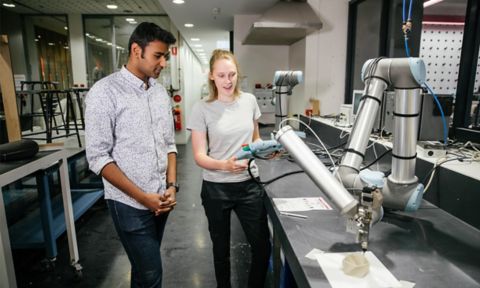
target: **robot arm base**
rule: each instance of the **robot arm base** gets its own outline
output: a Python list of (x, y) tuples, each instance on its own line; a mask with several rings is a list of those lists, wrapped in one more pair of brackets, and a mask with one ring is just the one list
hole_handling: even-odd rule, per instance
[(384, 198), (384, 207), (387, 208), (410, 212), (416, 211), (420, 206), (423, 197), (424, 185), (417, 182), (408, 184), (394, 183), (390, 178), (386, 178), (384, 187), (382, 190)]

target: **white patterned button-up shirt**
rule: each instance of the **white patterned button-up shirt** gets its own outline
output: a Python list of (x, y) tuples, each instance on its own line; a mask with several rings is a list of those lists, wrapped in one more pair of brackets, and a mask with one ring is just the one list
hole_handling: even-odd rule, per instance
[[(125, 175), (146, 193), (164, 193), (166, 185), (167, 153), (176, 152), (171, 104), (166, 89), (161, 85), (156, 83), (154, 79), (149, 79), (149, 88), (145, 91), (145, 83), (123, 67), (120, 71), (112, 74), (97, 82), (90, 90), (86, 98), (85, 119), (85, 127), (86, 152), (89, 168), (98, 175), (106, 164), (115, 162)], [(148, 209), (104, 179), (105, 199), (111, 199), (139, 209)]]

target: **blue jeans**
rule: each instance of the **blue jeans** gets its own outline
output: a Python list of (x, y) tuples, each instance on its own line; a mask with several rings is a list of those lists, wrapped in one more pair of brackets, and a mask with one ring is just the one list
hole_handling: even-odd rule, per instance
[(245, 233), (247, 240), (251, 247), (251, 262), (248, 283), (248, 288), (263, 288), (265, 281), (271, 249), (267, 219), (267, 214), (263, 203), (263, 199), (265, 194), (263, 189), (258, 186), (253, 180), (235, 183), (216, 183), (203, 180), (201, 195), (202, 202), (208, 220), (210, 236), (213, 244), (213, 250), (215, 274), (218, 288), (230, 288), (230, 221), (231, 211), (235, 212)]
[(167, 213), (155, 216), (153, 212), (146, 210), (137, 209), (117, 201), (107, 199), (107, 203), (117, 232), (127, 254), (131, 264), (131, 287), (147, 288), (154, 287), (161, 287), (162, 275), (162, 265), (161, 260), (160, 247), (168, 215)]

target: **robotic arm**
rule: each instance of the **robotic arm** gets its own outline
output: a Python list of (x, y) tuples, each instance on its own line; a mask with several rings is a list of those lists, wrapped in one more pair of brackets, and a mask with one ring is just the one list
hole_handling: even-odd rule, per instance
[(274, 101), (275, 106), (276, 128), (278, 131), (280, 122), (288, 116), (288, 107), (287, 96), (292, 94), (292, 88), (298, 84), (303, 82), (303, 75), (302, 71), (276, 71), (274, 77), (275, 90), (274, 92), (275, 96)]
[[(369, 230), (372, 223), (379, 221), (383, 212), (382, 206), (390, 208), (411, 211), (417, 210), (421, 202), (423, 191), (423, 185), (418, 184), (418, 179), (414, 174), (416, 158), (416, 147), (421, 98), (421, 85), (425, 80), (425, 64), (420, 58), (404, 58), (392, 59), (379, 58), (368, 60), (364, 65), (362, 71), (362, 79), (365, 83), (364, 96), (348, 142), (346, 152), (334, 177), (323, 164), (294, 132), (291, 127), (285, 126), (276, 134), (276, 138), (304, 170), (319, 188), (332, 200), (335, 205), (347, 219), (347, 223), (354, 224), (347, 230), (354, 230), (363, 250), (367, 250)], [(395, 125), (392, 156), (392, 174), (387, 178), (378, 173), (360, 172), (360, 166), (363, 160), (371, 131), (382, 100), (383, 91), (392, 85), (395, 89)]]

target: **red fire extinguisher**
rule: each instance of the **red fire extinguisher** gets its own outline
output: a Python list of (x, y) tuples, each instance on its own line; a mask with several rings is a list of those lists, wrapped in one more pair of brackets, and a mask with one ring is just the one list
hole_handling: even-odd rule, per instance
[(174, 119), (174, 126), (176, 131), (178, 131), (182, 130), (181, 112), (181, 110), (179, 106), (178, 105), (173, 109)]

